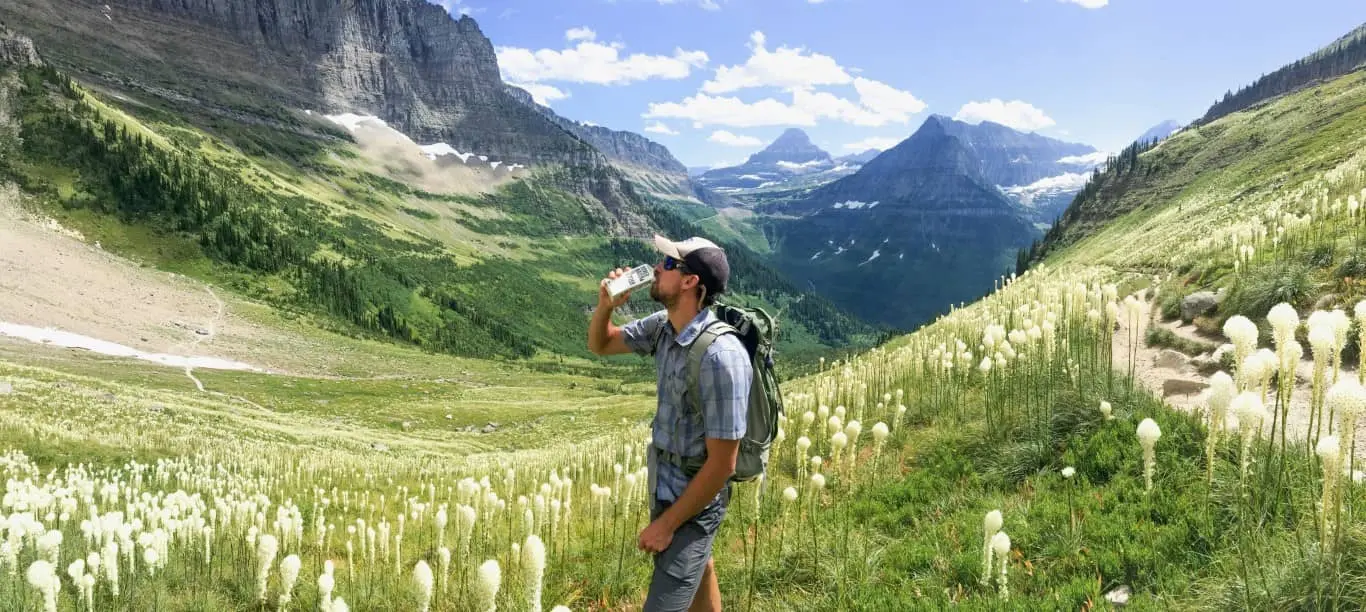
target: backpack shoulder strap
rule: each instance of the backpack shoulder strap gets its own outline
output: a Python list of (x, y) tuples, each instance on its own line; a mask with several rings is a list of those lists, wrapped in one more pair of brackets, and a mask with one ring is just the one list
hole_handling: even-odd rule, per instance
[(702, 412), (700, 385), (700, 370), (701, 362), (706, 352), (721, 335), (737, 333), (736, 329), (729, 324), (722, 321), (716, 321), (711, 323), (700, 332), (689, 347), (686, 375), (686, 387), (691, 398), (691, 407), (698, 413)]

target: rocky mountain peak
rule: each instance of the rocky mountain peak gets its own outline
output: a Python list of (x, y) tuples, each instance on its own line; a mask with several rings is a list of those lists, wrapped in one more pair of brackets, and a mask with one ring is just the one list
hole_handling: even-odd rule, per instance
[(813, 143), (805, 132), (798, 128), (789, 128), (763, 150), (750, 156), (746, 164), (762, 164), (767, 165), (785, 162), (800, 164), (818, 161), (831, 161), (831, 156)]

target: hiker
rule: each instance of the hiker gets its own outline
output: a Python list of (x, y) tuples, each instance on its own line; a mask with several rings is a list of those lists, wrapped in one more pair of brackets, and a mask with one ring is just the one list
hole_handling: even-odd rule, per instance
[[(605, 284), (628, 271), (627, 267), (611, 271), (600, 285), (599, 302), (588, 331), (588, 347), (597, 355), (626, 354), (654, 355), (658, 371), (658, 406), (652, 425), (652, 445), (646, 453), (653, 501), (649, 525), (638, 536), (638, 548), (654, 553), (654, 570), (643, 612), (721, 610), (721, 595), (711, 554), (712, 544), (731, 497), (730, 479), (735, 470), (741, 440), (744, 436), (754, 368), (744, 344), (733, 334), (718, 336), (702, 355), (697, 389), (687, 389), (686, 367), (691, 344), (709, 326), (719, 321), (710, 305), (726, 290), (729, 268), (725, 252), (713, 242), (696, 236), (677, 243), (655, 234), (654, 246), (664, 257), (654, 268), (655, 277), (649, 296), (666, 308), (618, 328), (610, 322), (612, 311), (627, 301), (630, 292), (611, 298)], [(705, 455), (700, 468), (690, 479), (678, 464)], [(702, 415), (687, 409), (686, 394), (700, 393)]]

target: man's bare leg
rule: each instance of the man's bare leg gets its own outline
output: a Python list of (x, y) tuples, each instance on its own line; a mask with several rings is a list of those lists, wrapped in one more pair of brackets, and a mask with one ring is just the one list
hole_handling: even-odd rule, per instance
[(721, 595), (718, 582), (714, 568), (714, 559), (708, 558), (701, 581), (688, 612), (720, 612), (722, 608)]

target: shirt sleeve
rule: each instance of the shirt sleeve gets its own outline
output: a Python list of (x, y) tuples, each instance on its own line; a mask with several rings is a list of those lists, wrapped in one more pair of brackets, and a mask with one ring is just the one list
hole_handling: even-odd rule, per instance
[(718, 340), (702, 361), (699, 378), (706, 438), (733, 440), (741, 439), (746, 433), (748, 408), (753, 371), (753, 367), (748, 353), (738, 341), (723, 343)]
[(630, 322), (621, 328), (622, 337), (627, 347), (637, 354), (642, 355), (650, 355), (654, 348), (653, 344), (660, 325), (665, 324), (668, 310), (660, 310), (648, 316), (640, 318)]

